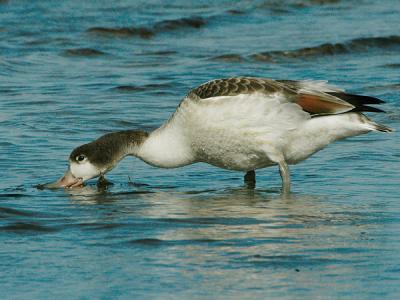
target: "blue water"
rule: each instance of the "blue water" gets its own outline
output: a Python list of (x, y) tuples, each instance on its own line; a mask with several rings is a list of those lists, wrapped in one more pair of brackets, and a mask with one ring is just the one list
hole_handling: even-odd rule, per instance
[[(397, 299), (400, 292), (400, 198), (399, 194), (400, 64), (400, 1), (374, 1), (307, 0), (279, 1), (188, 1), (165, 2), (158, 1), (0, 1), (0, 291), (2, 299), (190, 299)], [(115, 184), (107, 190), (98, 190), (94, 180), (81, 190), (38, 190), (33, 186), (58, 179), (66, 169), (68, 155), (73, 148), (108, 132), (127, 129), (154, 129), (166, 120), (190, 88), (210, 79), (241, 75), (291, 79), (325, 79), (354, 93), (368, 94), (385, 100), (386, 114), (370, 114), (374, 119), (398, 130), (392, 134), (373, 133), (333, 144), (301, 164), (292, 167), (293, 194), (289, 197), (280, 196), (280, 178), (276, 167), (257, 172), (257, 187), (254, 191), (243, 187), (242, 174), (200, 164), (174, 170), (157, 169), (133, 158), (127, 158), (107, 177)]]

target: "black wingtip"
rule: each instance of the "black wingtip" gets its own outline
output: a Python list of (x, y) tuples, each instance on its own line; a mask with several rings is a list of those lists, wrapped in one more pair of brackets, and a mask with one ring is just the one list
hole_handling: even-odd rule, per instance
[(356, 112), (372, 112), (381, 113), (385, 113), (387, 112), (383, 110), (378, 108), (364, 105), (356, 107), (351, 111)]
[(351, 94), (340, 92), (331, 92), (327, 94), (329, 94), (336, 97), (348, 102), (355, 106), (358, 106), (372, 104), (381, 104), (386, 102), (382, 100), (375, 97), (368, 96), (362, 95)]
[(382, 100), (374, 97), (361, 95), (351, 94), (346, 93), (342, 92), (331, 92), (327, 94), (329, 94), (340, 99), (345, 101), (351, 104), (355, 107), (352, 111), (359, 112), (373, 112), (382, 113), (386, 112), (382, 110), (381, 109), (369, 106), (370, 105), (378, 105), (384, 103), (386, 103)]

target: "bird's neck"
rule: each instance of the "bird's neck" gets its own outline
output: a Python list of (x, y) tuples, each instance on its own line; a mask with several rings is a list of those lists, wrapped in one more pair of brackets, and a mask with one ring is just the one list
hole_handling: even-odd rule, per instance
[(111, 153), (112, 159), (111, 165), (106, 167), (113, 167), (123, 158), (128, 155), (135, 155), (140, 147), (149, 136), (149, 133), (144, 131), (130, 130), (125, 130), (106, 134), (97, 140), (92, 143), (97, 143), (99, 147), (106, 145), (106, 149)]
[(195, 162), (194, 156), (191, 150), (190, 143), (187, 137), (179, 126), (168, 123), (152, 132), (145, 138), (141, 144), (132, 148), (133, 150), (131, 154), (141, 159), (151, 165), (164, 168), (175, 168), (190, 164)]

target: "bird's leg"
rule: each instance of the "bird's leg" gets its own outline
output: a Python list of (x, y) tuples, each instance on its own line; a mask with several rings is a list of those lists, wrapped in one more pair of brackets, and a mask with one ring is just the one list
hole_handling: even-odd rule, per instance
[(249, 188), (254, 189), (256, 185), (256, 181), (255, 172), (254, 170), (247, 172), (244, 177), (244, 181), (247, 187)]
[(284, 160), (283, 160), (279, 162), (279, 169), (282, 180), (282, 193), (285, 194), (289, 194), (290, 192), (290, 173), (288, 165)]
[(106, 188), (110, 185), (113, 185), (113, 183), (107, 180), (104, 176), (105, 175), (101, 175), (98, 180), (97, 183), (97, 187), (100, 188)]

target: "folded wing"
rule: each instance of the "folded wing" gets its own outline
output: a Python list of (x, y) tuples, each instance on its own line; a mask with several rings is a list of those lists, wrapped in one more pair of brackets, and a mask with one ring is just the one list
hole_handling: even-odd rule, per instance
[(236, 96), (242, 94), (247, 94), (260, 93), (270, 95), (277, 93), (281, 93), (288, 102), (296, 103), (305, 111), (313, 115), (332, 114), (336, 114), (354, 111), (360, 112), (364, 111), (379, 112), (383, 111), (370, 105), (382, 104), (383, 101), (374, 97), (350, 94), (343, 92), (345, 91), (329, 84), (324, 81), (310, 81), (276, 80), (260, 78), (246, 77), (238, 77), (236, 78), (230, 78), (214, 80), (201, 85), (189, 92), (188, 97), (194, 99), (207, 99), (222, 96)]

